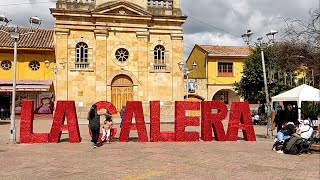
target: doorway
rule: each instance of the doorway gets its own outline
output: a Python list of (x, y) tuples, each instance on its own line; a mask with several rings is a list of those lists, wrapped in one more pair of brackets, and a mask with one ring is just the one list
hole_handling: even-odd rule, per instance
[(4, 110), (3, 112), (0, 112), (0, 119), (6, 119), (10, 118), (10, 107), (11, 97), (10, 95), (0, 94), (0, 108), (1, 110), (1, 106)]
[(120, 111), (122, 107), (126, 105), (127, 101), (132, 101), (133, 99), (133, 82), (131, 78), (129, 76), (121, 74), (121, 75), (116, 76), (112, 81), (111, 88), (111, 98), (112, 104), (116, 107), (118, 111)]

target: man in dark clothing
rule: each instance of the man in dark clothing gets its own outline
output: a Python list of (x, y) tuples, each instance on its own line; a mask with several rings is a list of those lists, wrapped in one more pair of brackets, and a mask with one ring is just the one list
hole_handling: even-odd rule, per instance
[(3, 106), (1, 106), (0, 109), (0, 120), (2, 119), (6, 119), (4, 117), (5, 110)]
[(279, 105), (278, 108), (277, 112), (275, 116), (275, 120), (274, 121), (277, 127), (277, 132), (279, 132), (282, 128), (283, 123), (284, 125), (284, 111), (282, 110), (282, 106)]
[(124, 105), (120, 111), (121, 122), (120, 123), (120, 128), (122, 128), (124, 117), (125, 111), (125, 107)]
[(285, 122), (283, 123), (292, 122), (296, 122), (298, 119), (298, 114), (296, 110), (294, 109), (293, 108), (291, 104), (289, 104), (288, 103), (287, 108), (285, 112)]

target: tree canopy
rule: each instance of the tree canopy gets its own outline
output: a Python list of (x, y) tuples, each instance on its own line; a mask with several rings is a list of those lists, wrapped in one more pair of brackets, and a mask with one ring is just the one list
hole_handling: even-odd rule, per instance
[[(268, 88), (270, 97), (274, 96), (301, 84), (308, 84), (320, 89), (320, 25), (317, 24), (320, 18), (320, 10), (315, 10), (310, 12), (310, 21), (308, 22), (290, 19), (286, 19), (285, 21), (287, 28), (280, 41), (264, 49), (265, 62), (266, 66)], [(241, 79), (238, 83), (235, 83), (235, 89), (240, 96), (247, 100), (254, 100), (265, 101), (265, 95), (263, 75), (261, 56), (261, 50), (259, 46), (252, 48), (252, 53), (248, 57), (247, 61), (244, 64), (243, 75)]]

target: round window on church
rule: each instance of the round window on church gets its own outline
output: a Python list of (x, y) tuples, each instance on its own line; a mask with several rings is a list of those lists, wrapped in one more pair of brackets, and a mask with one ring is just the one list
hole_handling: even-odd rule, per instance
[(116, 59), (122, 63), (127, 61), (129, 58), (129, 51), (127, 49), (123, 48), (119, 48), (115, 53), (115, 55)]
[(36, 71), (40, 69), (40, 63), (37, 61), (31, 61), (29, 64), (29, 68), (34, 71)]
[(12, 66), (12, 65), (11, 61), (5, 60), (1, 62), (1, 66), (3, 70), (10, 70)]

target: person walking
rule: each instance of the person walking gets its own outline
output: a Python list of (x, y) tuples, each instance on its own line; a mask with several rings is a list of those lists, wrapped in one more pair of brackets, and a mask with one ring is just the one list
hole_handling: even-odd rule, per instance
[(125, 111), (125, 107), (124, 105), (120, 111), (121, 122), (120, 123), (120, 128), (122, 128), (124, 117)]
[(285, 122), (283, 123), (294, 122), (298, 121), (298, 114), (296, 110), (296, 108), (295, 110), (291, 104), (289, 104), (288, 103), (287, 108), (285, 112)]
[(2, 105), (0, 108), (0, 120), (4, 120), (5, 119), (4, 114), (5, 114), (5, 110)]
[(90, 109), (89, 113), (88, 114), (89, 125), (88, 125), (92, 133), (92, 136), (93, 148), (97, 148), (98, 147), (97, 144), (99, 136), (100, 130), (100, 116), (97, 112), (97, 107), (94, 103)]

